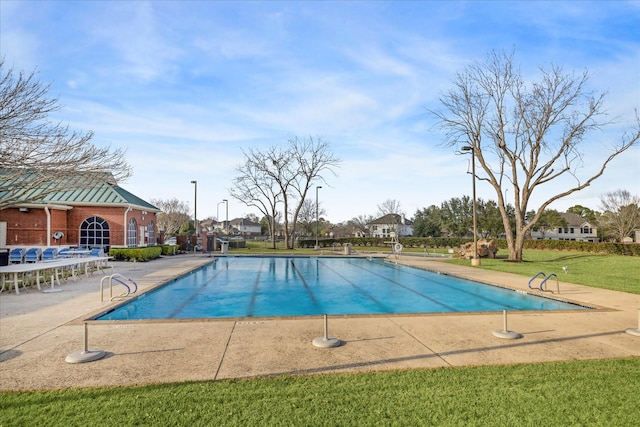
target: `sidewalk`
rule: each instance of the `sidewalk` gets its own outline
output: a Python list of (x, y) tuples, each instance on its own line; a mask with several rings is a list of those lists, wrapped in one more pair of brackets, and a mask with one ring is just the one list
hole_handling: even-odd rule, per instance
[[(519, 363), (640, 356), (640, 337), (625, 333), (625, 329), (638, 327), (640, 296), (560, 283), (561, 297), (601, 309), (561, 312), (509, 313), (508, 328), (524, 335), (520, 340), (497, 339), (491, 332), (503, 328), (503, 313), (330, 317), (328, 334), (345, 342), (341, 347), (325, 349), (315, 347), (310, 343), (325, 332), (322, 317), (302, 318), (110, 322), (89, 322), (88, 348), (105, 350), (105, 359), (83, 364), (67, 364), (65, 356), (84, 349), (84, 319), (103, 311), (114, 304), (100, 301), (99, 288), (102, 275), (97, 273), (92, 276), (63, 284), (61, 293), (41, 293), (34, 289), (19, 295), (6, 291), (0, 294), (0, 390), (34, 389), (142, 384), (181, 381), (212, 380), (262, 376)], [(143, 263), (112, 262), (112, 271), (134, 279), (142, 291), (173, 279), (212, 260), (207, 256), (181, 255)], [(398, 262), (507, 287), (528, 290), (526, 277), (447, 264), (434, 259), (402, 256)]]

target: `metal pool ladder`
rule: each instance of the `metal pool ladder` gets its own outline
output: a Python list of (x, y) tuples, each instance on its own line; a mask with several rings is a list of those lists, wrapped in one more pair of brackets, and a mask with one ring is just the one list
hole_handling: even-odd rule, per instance
[[(117, 298), (123, 298), (128, 296), (133, 293), (136, 293), (138, 288), (137, 283), (130, 278), (129, 278), (117, 273), (115, 273), (108, 276), (103, 277), (100, 284), (101, 302), (105, 301), (103, 300), (104, 289), (104, 283), (107, 279), (109, 283), (109, 301), (112, 301)], [(122, 293), (119, 295), (113, 296), (113, 283), (114, 281), (122, 285), (126, 288), (126, 292)], [(128, 281), (131, 285), (127, 284)]]
[(531, 278), (528, 283), (528, 287), (533, 290), (532, 283), (538, 277), (542, 276), (543, 280), (540, 283), (538, 289), (544, 292), (554, 292), (545, 288), (546, 282), (554, 276), (556, 280), (556, 286), (558, 295), (560, 293), (558, 276), (554, 273), (549, 274), (548, 276), (543, 272), (539, 272)]

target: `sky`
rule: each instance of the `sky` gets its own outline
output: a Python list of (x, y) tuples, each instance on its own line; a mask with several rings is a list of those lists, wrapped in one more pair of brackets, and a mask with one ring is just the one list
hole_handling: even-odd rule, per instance
[[(607, 93), (605, 106), (612, 123), (585, 140), (583, 177), (600, 168), (608, 149), (634, 121), (640, 102), (640, 2), (616, 1), (488, 1), (319, 1), (150, 1), (1, 1), (0, 6), (0, 54), (15, 70), (34, 71), (64, 107), (51, 118), (69, 124), (72, 129), (95, 131), (95, 145), (124, 149), (134, 174), (120, 186), (146, 200), (178, 198), (193, 208), (197, 181), (197, 218), (214, 217), (231, 219), (260, 212), (230, 197), (229, 190), (245, 158), (243, 152), (285, 145), (291, 137), (324, 139), (340, 163), (334, 174), (326, 173), (317, 194), (324, 218), (336, 224), (360, 216), (377, 216), (379, 205), (394, 199), (409, 219), (419, 209), (472, 194), (469, 157), (443, 145), (444, 136), (431, 112), (441, 107), (440, 98), (452, 88), (455, 75), (471, 64), (484, 61), (490, 50), (512, 52), (525, 79), (535, 79), (541, 66), (560, 65), (566, 72), (589, 72), (588, 90)], [(614, 160), (601, 178), (585, 190), (554, 202), (551, 208), (563, 211), (576, 204), (598, 210), (601, 195), (619, 188), (640, 195), (640, 149), (637, 145)], [(561, 182), (536, 190), (528, 211), (565, 188)], [(496, 201), (495, 190), (478, 180), (477, 197)]]

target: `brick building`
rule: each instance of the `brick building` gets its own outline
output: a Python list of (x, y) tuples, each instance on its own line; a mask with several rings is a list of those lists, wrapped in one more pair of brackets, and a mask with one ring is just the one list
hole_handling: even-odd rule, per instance
[[(33, 188), (22, 196), (22, 200), (0, 210), (0, 247), (33, 247), (66, 246), (101, 247), (106, 251), (111, 247), (128, 247), (156, 245), (157, 223), (156, 215), (159, 209), (122, 188), (107, 174), (100, 179), (90, 179), (72, 189), (55, 191), (48, 191), (44, 188)], [(0, 192), (0, 199), (11, 196), (8, 191)], [(2, 182), (0, 188), (12, 188), (10, 183)], [(82, 176), (77, 176), (75, 181), (82, 180)]]

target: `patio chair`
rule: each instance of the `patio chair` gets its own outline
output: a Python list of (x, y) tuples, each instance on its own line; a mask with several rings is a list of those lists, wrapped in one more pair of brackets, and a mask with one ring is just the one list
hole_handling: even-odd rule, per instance
[(73, 252), (71, 248), (63, 248), (58, 251), (58, 257), (63, 258), (69, 258), (73, 256)]
[(92, 248), (89, 255), (92, 256), (100, 257), (104, 256), (104, 252), (102, 248)]
[(49, 261), (54, 260), (58, 257), (58, 249), (54, 247), (49, 247), (44, 250), (42, 255), (42, 259), (45, 261)]
[(24, 261), (25, 253), (25, 249), (23, 248), (14, 248), (10, 250), (9, 258), (9, 262), (12, 263), (23, 263)]
[(39, 248), (31, 248), (29, 249), (28, 249), (25, 255), (25, 262), (32, 263), (40, 261), (42, 258), (42, 250)]

